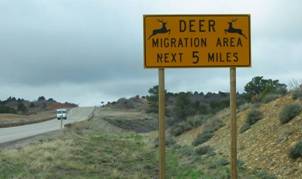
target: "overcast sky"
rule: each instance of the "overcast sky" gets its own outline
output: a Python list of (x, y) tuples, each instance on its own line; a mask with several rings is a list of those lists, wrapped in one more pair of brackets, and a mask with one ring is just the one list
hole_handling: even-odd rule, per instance
[[(102, 101), (115, 100), (121, 97), (129, 97), (138, 94), (144, 96), (149, 88), (157, 84), (157, 69), (143, 69), (143, 14), (217, 14), (238, 13), (251, 14), (252, 50), (252, 68), (241, 68), (237, 70), (237, 87), (239, 91), (243, 91), (243, 87), (253, 76), (261, 75), (267, 78), (279, 79), (282, 83), (287, 83), (291, 80), (302, 80), (302, 35), (302, 23), (301, 0), (282, 1), (270, 0), (237, 1), (211, 0), (185, 0), (84, 0), (0, 0), (0, 99), (5, 99), (10, 96), (14, 96), (32, 100), (41, 95), (63, 101), (70, 101), (82, 105), (97, 105)], [(200, 69), (167, 69), (166, 74), (166, 89), (173, 92), (182, 91), (229, 91), (229, 69), (225, 68), (213, 69), (198, 68)]]

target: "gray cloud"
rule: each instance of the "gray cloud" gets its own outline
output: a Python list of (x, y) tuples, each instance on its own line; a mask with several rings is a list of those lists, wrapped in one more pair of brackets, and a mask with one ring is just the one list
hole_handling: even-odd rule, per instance
[[(252, 68), (246, 68), (238, 69), (238, 90), (242, 92), (244, 84), (256, 75), (279, 79), (285, 83), (292, 79), (299, 79), (302, 74), (299, 68), (301, 60), (302, 39), (300, 33), (302, 29), (300, 8), (302, 4), (299, 0), (290, 1), (254, 1), (250, 2), (238, 1), (227, 2), (223, 1), (178, 1), (172, 0), (162, 1), (158, 0), (150, 1), (129, 0), (125, 1), (109, 0), (51, 0), (30, 0), (26, 1), (4, 0), (0, 2), (0, 81), (3, 86), (0, 91), (0, 98), (5, 98), (11, 95), (33, 99), (42, 94), (58, 99), (73, 101), (85, 105), (98, 103), (102, 100), (111, 100), (119, 97), (140, 94), (145, 94), (148, 88), (157, 84), (157, 70), (143, 69), (143, 48), (142, 15), (155, 13), (160, 14), (180, 14), (237, 13), (250, 13), (252, 22)], [(225, 91), (229, 89), (229, 82), (228, 69), (167, 69), (166, 74), (166, 86), (169, 91), (189, 90), (194, 91)]]

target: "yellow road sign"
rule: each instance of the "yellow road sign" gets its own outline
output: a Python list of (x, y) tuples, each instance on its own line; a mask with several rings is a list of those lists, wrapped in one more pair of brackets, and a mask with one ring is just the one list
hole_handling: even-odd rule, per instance
[(166, 68), (189, 67), (251, 67), (251, 54), (250, 23), (250, 15), (144, 15), (144, 64), (145, 68)]

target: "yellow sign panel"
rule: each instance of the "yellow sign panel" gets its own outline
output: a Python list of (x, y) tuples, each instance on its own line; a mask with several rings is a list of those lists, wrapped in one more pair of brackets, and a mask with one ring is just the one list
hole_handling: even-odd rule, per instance
[(193, 67), (247, 67), (251, 66), (250, 31), (250, 15), (144, 15), (144, 62), (145, 68), (158, 68)]

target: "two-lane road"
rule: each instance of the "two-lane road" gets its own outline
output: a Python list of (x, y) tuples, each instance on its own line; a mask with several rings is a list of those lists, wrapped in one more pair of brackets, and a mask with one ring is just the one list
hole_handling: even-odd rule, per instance
[[(0, 143), (3, 143), (20, 139), (29, 137), (48, 132), (60, 129), (61, 125), (60, 126), (61, 122), (57, 119), (53, 119), (51, 120), (39, 123), (32, 124), (21, 126), (5, 128), (0, 128)], [(64, 124), (77, 122), (78, 121), (86, 120), (93, 111), (95, 107), (79, 107), (71, 109), (68, 113), (68, 119), (64, 120)]]

